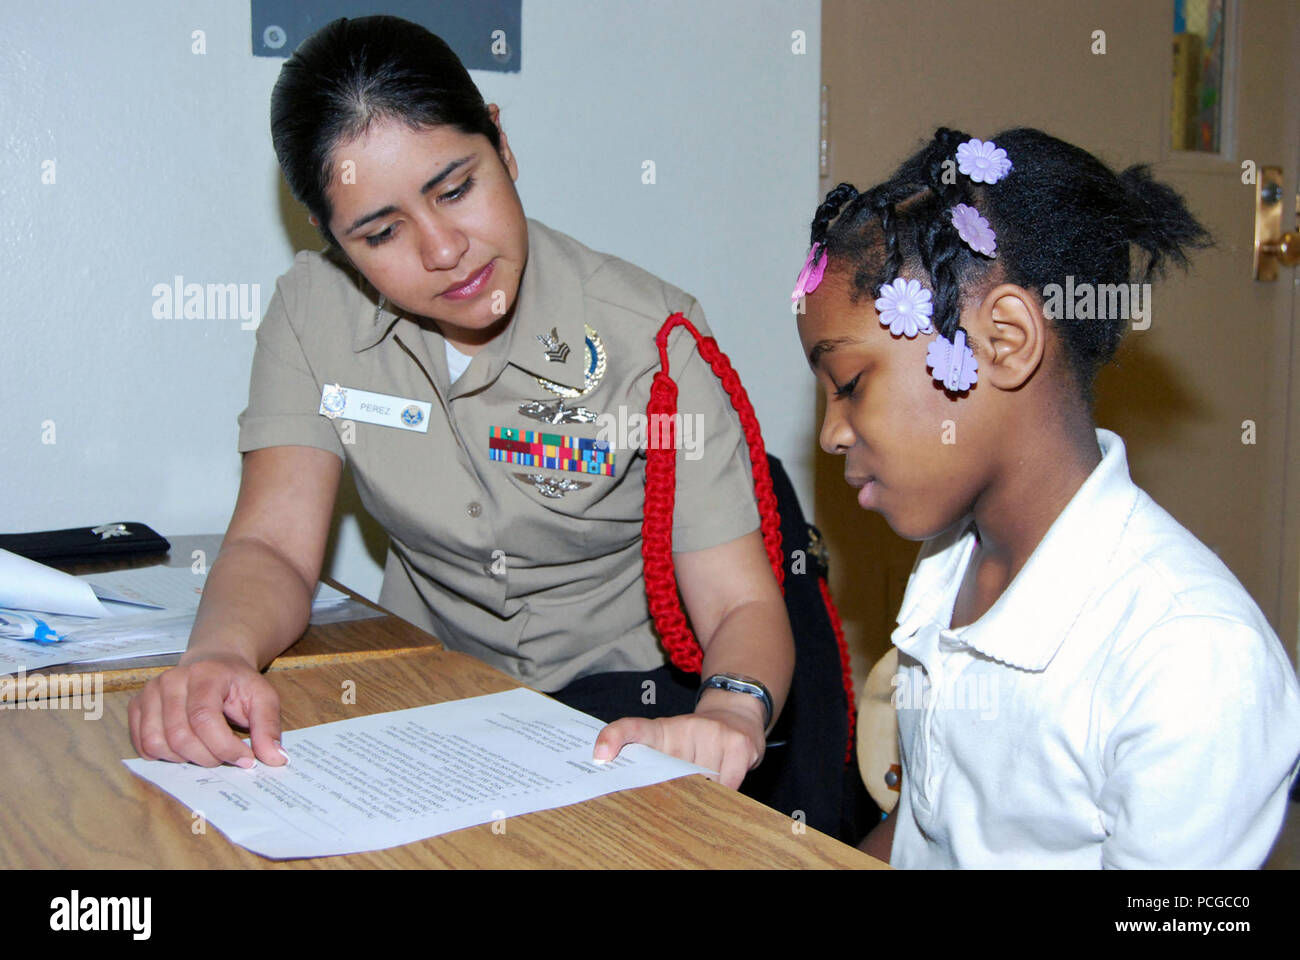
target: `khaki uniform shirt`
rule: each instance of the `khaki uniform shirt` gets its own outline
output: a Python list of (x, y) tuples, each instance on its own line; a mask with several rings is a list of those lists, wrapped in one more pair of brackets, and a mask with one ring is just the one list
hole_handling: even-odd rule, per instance
[[(350, 465), (364, 506), (391, 537), (380, 604), (438, 637), (448, 648), (470, 653), (529, 685), (552, 692), (581, 676), (602, 672), (655, 669), (667, 661), (648, 614), (641, 554), (645, 457), (635, 418), (644, 415), (659, 357), (653, 338), (668, 315), (680, 310), (707, 336), (702, 312), (693, 298), (629, 263), (592, 250), (534, 220), (528, 220), (529, 252), (512, 322), (478, 353), (460, 378), (449, 383), (444, 340), (432, 324), (378, 309), (375, 292), (354, 270), (321, 253), (301, 252), (278, 284), (257, 334), (248, 408), (240, 415), (239, 451), (300, 444), (332, 451)], [(687, 331), (677, 328), (669, 338), (670, 373), (679, 386), (678, 409), (694, 450), (679, 442), (673, 552), (695, 551), (728, 542), (759, 528), (747, 449), (732, 404)], [(409, 413), (411, 400), (432, 404), (425, 431), (322, 415), (322, 392), (330, 385), (396, 397)], [(544, 423), (520, 413), (522, 401), (555, 401), (591, 386), (589, 393), (563, 402), (603, 416), (599, 422)], [(564, 491), (565, 481), (588, 485)]]

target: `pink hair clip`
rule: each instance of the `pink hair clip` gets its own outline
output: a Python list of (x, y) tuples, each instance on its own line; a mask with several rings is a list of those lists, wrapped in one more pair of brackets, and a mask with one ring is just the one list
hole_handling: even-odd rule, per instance
[(926, 362), (927, 366), (933, 369), (934, 379), (942, 384), (946, 390), (957, 393), (967, 391), (977, 381), (977, 361), (967, 343), (965, 331), (958, 328), (951, 342), (940, 334), (928, 347)]
[(989, 223), (975, 208), (966, 204), (958, 203), (950, 211), (951, 220), (961, 239), (974, 251), (989, 257), (996, 257), (996, 235)]
[(825, 254), (825, 245), (821, 243), (814, 243), (808, 253), (803, 267), (798, 276), (791, 298), (793, 304), (802, 297), (813, 292), (821, 283), (826, 267), (828, 258)]

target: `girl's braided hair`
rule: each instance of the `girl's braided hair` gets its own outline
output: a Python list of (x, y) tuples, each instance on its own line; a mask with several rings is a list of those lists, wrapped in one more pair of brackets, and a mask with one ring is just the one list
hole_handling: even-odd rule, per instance
[[(1135, 165), (1117, 174), (1088, 152), (1031, 128), (1008, 129), (992, 137), (1013, 162), (1012, 171), (993, 185), (976, 183), (957, 170), (956, 150), (970, 135), (941, 127), (930, 142), (902, 163), (888, 180), (862, 193), (846, 182), (829, 191), (811, 223), (811, 242), (825, 244), (825, 254), (853, 268), (851, 296), (855, 302), (901, 274), (917, 279), (932, 290), (935, 328), (951, 341), (957, 329), (964, 297), (984, 291), (995, 282), (1013, 283), (1044, 297), (1043, 288), (1072, 276), (1075, 284), (1124, 284), (1133, 278), (1129, 247), (1138, 246), (1146, 256), (1136, 278), (1146, 282), (1170, 262), (1186, 267), (1188, 250), (1210, 245), (1210, 237), (1175, 190), (1152, 179), (1148, 166)], [(1128, 318), (1074, 319), (1051, 318), (1083, 395), (1089, 398), (1095, 373), (1115, 354)], [(986, 218), (998, 237), (996, 260), (975, 253), (959, 236), (948, 213), (957, 202), (973, 206)]]

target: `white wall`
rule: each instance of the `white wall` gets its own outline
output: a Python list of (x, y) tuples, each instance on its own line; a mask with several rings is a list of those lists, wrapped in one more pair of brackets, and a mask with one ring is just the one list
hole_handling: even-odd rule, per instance
[[(186, 282), (260, 284), (262, 309), (296, 248), (319, 245), (301, 210), (283, 191), (268, 132), (269, 94), (282, 61), (251, 56), (248, 4), (236, 2), (6, 0), (0, 16), (0, 251), (5, 291), (0, 313), (4, 412), (0, 420), (0, 533), (138, 519), (167, 535), (224, 530), (240, 478), (235, 418), (245, 404), (254, 336), (239, 320), (156, 320), (152, 288), (181, 274)], [(811, 507), (814, 389), (798, 350), (788, 300), (818, 195), (817, 160), (820, 0), (523, 0), (523, 72), (473, 74), (487, 98), (498, 103), (521, 168), (519, 188), (527, 213), (589, 244), (631, 260), (698, 296), (754, 399), (770, 450), (783, 458), (807, 509)], [(345, 495), (331, 573), (370, 596), (378, 594), (383, 538)], [(642, 161), (656, 161), (657, 184), (642, 184)], [(807, 55), (791, 53), (794, 30), (807, 34)], [(194, 30), (205, 31), (206, 54), (192, 53)], [(41, 183), (48, 160), (54, 160), (54, 184)]]

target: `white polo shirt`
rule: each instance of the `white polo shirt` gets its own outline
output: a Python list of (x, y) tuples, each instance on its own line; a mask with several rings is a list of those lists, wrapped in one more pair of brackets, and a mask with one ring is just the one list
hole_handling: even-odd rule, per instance
[(1130, 481), (1123, 442), (1113, 432), (1097, 430), (1102, 458), (1005, 592), (978, 621), (956, 630), (946, 629), (976, 540), (970, 517), (923, 546), (911, 576), (892, 640), (900, 651), (896, 690), (903, 778), (891, 857), (893, 865), (906, 868), (1258, 867), (1265, 860), (1281, 826), (1300, 751), (1300, 687), (1289, 659), (1258, 607), (1218, 558)]

